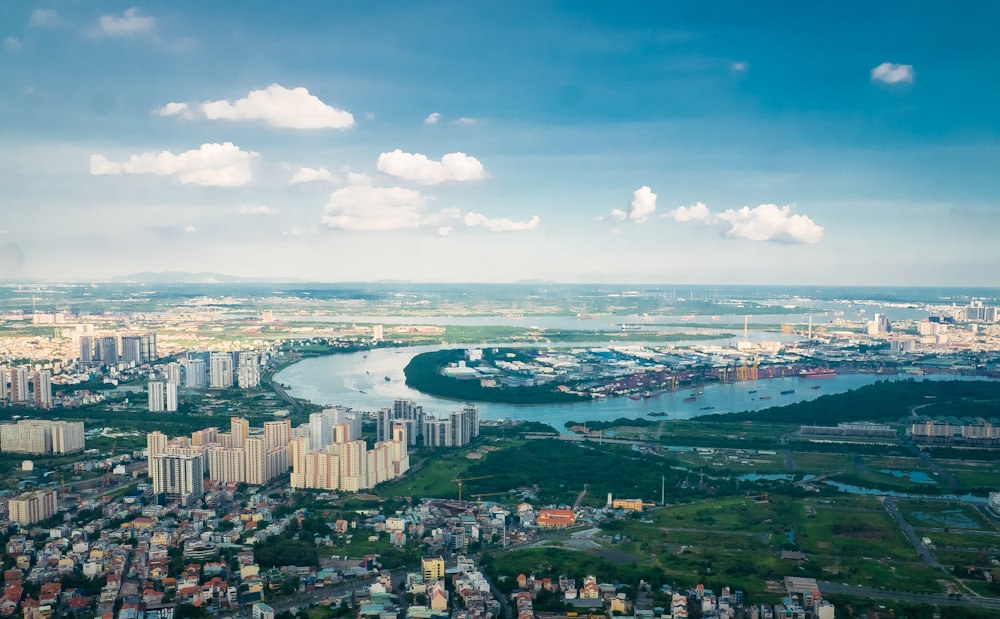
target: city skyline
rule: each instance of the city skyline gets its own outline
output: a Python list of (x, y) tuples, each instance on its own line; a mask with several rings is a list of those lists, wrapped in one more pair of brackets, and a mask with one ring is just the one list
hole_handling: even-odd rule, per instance
[(0, 281), (99, 281), (141, 271), (205, 271), (276, 280), (344, 281), (505, 282), (536, 279), (565, 282), (991, 286), (999, 263), (991, 237), (1000, 222), (995, 196), (998, 91), (987, 78), (999, 54), (990, 28), (1000, 8), (977, 2), (958, 13), (938, 4), (822, 7), (780, 2), (769, 6), (636, 3), (621, 7), (592, 3), (473, 4), (445, 2), (380, 5), (305, 3), (292, 6), (172, 3), (52, 4), (7, 3), (0, 9), (4, 87), (0, 181), (6, 190), (0, 233)]

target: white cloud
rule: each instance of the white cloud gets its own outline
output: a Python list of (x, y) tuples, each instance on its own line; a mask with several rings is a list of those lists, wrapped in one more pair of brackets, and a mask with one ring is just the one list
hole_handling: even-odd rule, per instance
[(664, 215), (680, 223), (696, 223), (716, 226), (723, 238), (757, 241), (812, 244), (820, 241), (823, 234), (823, 227), (818, 225), (807, 215), (792, 214), (790, 205), (780, 206), (772, 204), (762, 204), (753, 208), (745, 206), (740, 209), (729, 209), (720, 213), (714, 213), (703, 203), (699, 202), (692, 206), (678, 208)]
[(429, 125), (438, 123), (441, 117), (441, 113), (433, 112), (426, 117), (423, 124)]
[(252, 151), (244, 151), (230, 142), (222, 143), (203, 143), (199, 149), (186, 151), (178, 154), (166, 151), (133, 155), (125, 162), (113, 162), (98, 153), (90, 156), (90, 175), (149, 174), (175, 177), (183, 184), (192, 184), (208, 186), (240, 186), (248, 183), (252, 180), (251, 160), (260, 155)]
[(372, 185), (372, 177), (365, 173), (359, 173), (347, 170), (345, 180), (346, 184), (351, 185)]
[(671, 218), (678, 223), (696, 222), (704, 224), (710, 224), (715, 221), (715, 217), (704, 203), (698, 201), (695, 205), (689, 206), (681, 206), (674, 210), (664, 215), (664, 217)]
[(643, 186), (634, 191), (628, 214), (628, 219), (637, 223), (642, 223), (656, 210), (656, 194), (652, 192), (650, 186)]
[(443, 226), (438, 228), (437, 233), (436, 233), (438, 237), (446, 237), (450, 235), (453, 231), (453, 227), (449, 226)]
[(479, 180), (485, 177), (484, 167), (479, 160), (460, 152), (450, 153), (443, 156), (440, 162), (432, 160), (420, 153), (406, 153), (398, 149), (391, 152), (384, 152), (379, 155), (377, 166), (380, 171), (403, 179), (431, 185), (449, 181), (466, 181)]
[(447, 208), (427, 216), (422, 219), (422, 225), (432, 226), (445, 224), (457, 219), (461, 218), (461, 210), (457, 208)]
[(609, 220), (617, 222), (623, 222), (629, 220), (638, 223), (643, 223), (656, 210), (656, 194), (651, 191), (650, 187), (643, 186), (633, 192), (633, 198), (630, 203), (628, 211), (621, 209), (613, 209), (609, 215), (598, 218), (599, 222)]
[(186, 118), (191, 118), (193, 115), (187, 103), (179, 102), (170, 102), (154, 111), (155, 114), (165, 117), (177, 115), (181, 115)]
[(330, 181), (332, 177), (331, 173), (325, 168), (320, 168), (316, 169), (308, 167), (302, 167), (296, 171), (289, 181), (289, 185), (314, 182), (321, 182)]
[(743, 61), (734, 62), (730, 65), (732, 70), (736, 72), (740, 72), (741, 73), (746, 71), (748, 67), (747, 63)]
[(196, 227), (192, 225), (189, 225), (184, 228), (184, 232), (187, 233), (194, 233), (197, 231)]
[(367, 185), (353, 185), (333, 191), (325, 208), (322, 223), (329, 227), (338, 229), (368, 231), (381, 231), (420, 227), (422, 223), (422, 214), (428, 199), (417, 191), (398, 187), (374, 187)]
[(38, 27), (53, 27), (59, 25), (61, 20), (57, 11), (53, 9), (40, 9), (42, 8), (33, 10), (29, 21), (30, 25)]
[(245, 205), (240, 207), (239, 214), (250, 215), (270, 215), (275, 212), (269, 207), (265, 205)]
[(231, 103), (225, 100), (209, 101), (200, 105), (200, 114), (211, 120), (250, 121), (260, 121), (275, 127), (299, 129), (320, 129), (324, 128), (345, 129), (354, 126), (354, 117), (350, 112), (332, 107), (313, 95), (304, 87), (288, 89), (278, 84), (272, 84), (265, 89), (250, 91), (247, 96)]
[(154, 28), (155, 18), (141, 15), (138, 8), (133, 7), (126, 10), (121, 17), (107, 14), (100, 17), (96, 34), (100, 36), (114, 37), (129, 36), (149, 32)]
[(871, 70), (871, 80), (890, 84), (903, 83), (913, 83), (915, 74), (912, 65), (900, 64), (884, 62)]
[(373, 112), (367, 112), (363, 115), (365, 119), (371, 121), (375, 120), (376, 116), (377, 115)]
[(752, 209), (746, 206), (738, 210), (730, 209), (718, 215), (719, 220), (729, 225), (729, 229), (724, 232), (725, 237), (757, 241), (771, 241), (791, 243), (817, 243), (822, 237), (824, 229), (807, 216), (790, 214), (791, 207), (787, 205), (780, 207), (773, 204), (762, 204)]
[(18, 51), (21, 47), (21, 41), (16, 37), (11, 36), (4, 39), (3, 44), (5, 49), (9, 51)]
[(482, 227), (494, 232), (520, 231), (536, 229), (540, 222), (539, 215), (534, 215), (531, 219), (525, 222), (516, 222), (506, 218), (490, 218), (482, 214), (474, 212), (470, 212), (465, 215), (464, 220), (465, 225), (471, 227)]
[(451, 122), (457, 125), (466, 125), (464, 126), (474, 125), (478, 123), (478, 119), (469, 117), (460, 117)]

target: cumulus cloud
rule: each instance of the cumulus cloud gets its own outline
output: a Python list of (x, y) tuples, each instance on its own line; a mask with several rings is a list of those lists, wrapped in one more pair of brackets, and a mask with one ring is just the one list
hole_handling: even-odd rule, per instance
[(289, 185), (314, 182), (323, 182), (330, 181), (332, 177), (331, 173), (325, 168), (320, 168), (316, 169), (308, 167), (302, 167), (295, 172), (289, 181)]
[(202, 144), (198, 149), (190, 150), (177, 154), (167, 151), (133, 155), (125, 162), (113, 162), (98, 153), (90, 156), (90, 175), (148, 174), (176, 177), (182, 184), (193, 184), (207, 186), (240, 186), (248, 183), (252, 180), (251, 160), (259, 156), (256, 152), (242, 150), (231, 142), (221, 144), (215, 143)]
[(466, 125), (464, 126), (474, 125), (478, 123), (478, 119), (469, 117), (460, 117), (452, 121), (453, 124), (460, 125)]
[(507, 218), (490, 218), (480, 213), (470, 212), (465, 214), (464, 221), (465, 225), (471, 227), (482, 227), (488, 230), (495, 232), (522, 231), (536, 229), (540, 222), (539, 215), (534, 215), (530, 220), (522, 222), (513, 221)]
[(441, 113), (433, 112), (426, 117), (423, 123), (429, 125), (438, 123), (441, 117)]
[(154, 111), (155, 114), (165, 117), (177, 115), (181, 115), (187, 118), (194, 117), (187, 103), (179, 102), (170, 102)]
[(16, 51), (21, 48), (21, 44), (20, 40), (16, 37), (11, 36), (4, 39), (3, 44), (5, 49), (9, 51)]
[(155, 18), (142, 15), (138, 8), (133, 7), (128, 9), (120, 16), (108, 14), (103, 15), (99, 18), (98, 27), (95, 34), (107, 37), (116, 37), (131, 36), (152, 31), (155, 24)]
[(48, 9), (40, 8), (34, 10), (31, 14), (29, 21), (30, 25), (37, 27), (53, 27), (59, 25), (61, 20), (57, 11), (53, 9)]
[(656, 194), (647, 186), (643, 186), (633, 192), (633, 198), (627, 211), (622, 209), (613, 209), (609, 215), (597, 218), (600, 220), (608, 220), (618, 222), (623, 222), (627, 220), (637, 223), (642, 223), (656, 210)]
[(450, 235), (453, 231), (453, 227), (449, 226), (443, 226), (438, 228), (437, 233), (436, 233), (438, 237), (446, 237)]
[(715, 221), (715, 217), (705, 204), (698, 201), (695, 205), (689, 206), (681, 206), (674, 210), (664, 215), (664, 217), (669, 217), (680, 223), (695, 222), (706, 224), (710, 224)]
[(352, 185), (334, 191), (325, 207), (322, 223), (331, 228), (364, 231), (381, 231), (420, 227), (423, 219), (422, 215), (428, 200), (419, 191), (397, 187), (373, 187), (369, 185)]
[(762, 204), (753, 208), (746, 206), (739, 209), (729, 209), (720, 213), (714, 213), (704, 204), (700, 202), (692, 206), (682, 206), (664, 215), (680, 223), (693, 223), (716, 226), (724, 238), (754, 241), (763, 241), (812, 244), (821, 241), (824, 227), (817, 225), (808, 215), (792, 214), (790, 205), (780, 206), (772, 204)]
[(884, 62), (871, 70), (871, 80), (889, 84), (904, 83), (913, 83), (915, 74), (912, 65)]
[(354, 117), (350, 112), (332, 107), (313, 95), (304, 87), (288, 89), (278, 84), (273, 84), (264, 89), (250, 91), (247, 96), (232, 102), (221, 100), (202, 103), (199, 108), (200, 114), (211, 120), (248, 121), (259, 121), (275, 127), (298, 129), (322, 129), (326, 128), (347, 129), (354, 125)]
[(479, 180), (485, 177), (484, 167), (478, 159), (461, 152), (450, 153), (443, 156), (441, 161), (435, 161), (420, 153), (407, 153), (397, 149), (391, 152), (384, 152), (379, 155), (377, 166), (381, 172), (404, 179), (430, 185), (451, 181), (468, 181)]
[(461, 210), (457, 208), (447, 208), (435, 213), (425, 216), (422, 220), (422, 225), (436, 226), (448, 223), (453, 220), (461, 218)]

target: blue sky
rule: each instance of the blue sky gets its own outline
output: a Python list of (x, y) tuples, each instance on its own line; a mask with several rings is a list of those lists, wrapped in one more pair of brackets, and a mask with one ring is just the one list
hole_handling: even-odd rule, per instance
[(501, 2), (93, 3), (73, 2), (0, 4), (0, 279), (95, 280), (146, 270), (212, 271), (245, 276), (320, 280), (509, 281), (536, 279), (572, 282), (924, 285), (998, 285), (1000, 86), (996, 85), (998, 4), (990, 2), (945, 3), (661, 2)]

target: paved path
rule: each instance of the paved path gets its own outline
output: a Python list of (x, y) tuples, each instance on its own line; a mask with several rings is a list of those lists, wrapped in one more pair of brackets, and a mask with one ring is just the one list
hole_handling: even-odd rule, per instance
[(925, 594), (881, 589), (820, 581), (819, 585), (820, 591), (825, 594), (839, 594), (881, 600), (895, 600), (913, 603), (954, 606), (971, 606), (1000, 612), (1000, 598), (974, 597), (964, 597), (956, 598), (943, 594)]

